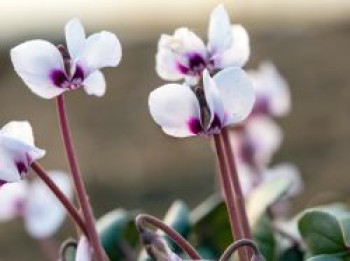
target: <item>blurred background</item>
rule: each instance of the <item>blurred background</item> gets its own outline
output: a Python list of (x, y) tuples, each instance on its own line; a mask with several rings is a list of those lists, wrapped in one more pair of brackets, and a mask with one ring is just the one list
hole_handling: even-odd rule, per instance
[[(182, 199), (194, 206), (211, 194), (215, 189), (215, 157), (206, 138), (175, 139), (167, 136), (155, 125), (148, 112), (147, 100), (149, 92), (163, 83), (154, 70), (157, 41), (161, 33), (172, 34), (176, 27), (188, 26), (205, 39), (210, 12), (219, 3), (224, 3), (230, 14), (232, 23), (241, 23), (247, 28), (251, 38), (252, 56), (246, 68), (255, 68), (263, 60), (272, 60), (290, 84), (293, 101), (292, 113), (279, 121), (285, 133), (285, 142), (273, 162), (293, 162), (301, 169), (307, 187), (302, 195), (295, 199), (294, 211), (308, 206), (335, 200), (349, 201), (350, 137), (350, 66), (350, 0), (245, 0), (225, 1), (181, 0), (173, 1), (151, 0), (145, 1), (127, 0), (73, 1), (15, 0), (0, 0), (0, 33), (0, 121), (2, 126), (10, 120), (29, 120), (33, 125), (37, 145), (47, 150), (47, 156), (40, 162), (48, 169), (68, 169), (58, 129), (54, 100), (43, 100), (32, 94), (15, 73), (9, 59), (10, 48), (24, 41), (37, 38), (46, 39), (57, 44), (64, 43), (63, 30), (65, 23), (73, 17), (80, 17), (89, 33), (107, 29), (117, 34), (123, 46), (123, 58), (119, 67), (105, 70), (107, 82), (107, 94), (102, 98), (89, 97), (82, 91), (73, 92), (66, 96), (70, 121), (77, 152), (96, 216), (114, 208), (139, 209), (162, 216), (172, 201)], [(21, 222), (14, 222), (0, 225), (0, 261), (42, 260), (40, 253), (23, 229)], [(57, 238), (65, 238), (69, 233), (63, 230)], [(67, 230), (72, 228), (66, 223)]]

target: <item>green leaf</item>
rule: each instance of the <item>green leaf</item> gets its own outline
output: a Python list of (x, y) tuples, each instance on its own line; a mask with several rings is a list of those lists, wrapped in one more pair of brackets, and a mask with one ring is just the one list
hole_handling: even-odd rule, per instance
[(336, 254), (342, 252), (346, 250), (345, 243), (341, 226), (339, 222), (336, 217), (326, 212), (317, 210), (312, 210), (310, 211), (306, 211), (301, 217), (298, 223), (298, 227), (301, 235), (307, 245), (311, 255)]
[(75, 261), (76, 253), (76, 249), (72, 247), (69, 248), (69, 250), (68, 248), (64, 254), (64, 258), (66, 258), (63, 260), (70, 261)]
[(344, 254), (328, 255), (320, 255), (312, 257), (306, 260), (309, 261), (349, 261), (349, 255), (342, 253)]
[(247, 200), (247, 214), (249, 218), (250, 224), (254, 227), (259, 220), (261, 216), (265, 213), (268, 207), (269, 207), (283, 196), (287, 191), (291, 185), (291, 181), (288, 179), (280, 178), (276, 178), (276, 179), (263, 183), (253, 191)]
[(255, 241), (258, 245), (259, 249), (264, 257), (266, 258), (264, 259), (271, 261), (276, 260), (276, 243), (272, 228), (270, 219), (267, 215), (263, 215), (257, 223), (253, 229), (253, 237)]
[(206, 200), (191, 212), (191, 221), (193, 228), (193, 234), (190, 236), (196, 241), (196, 245), (204, 246), (212, 251), (217, 259), (223, 252), (232, 242), (232, 238), (230, 225), (227, 212), (225, 203), (219, 195), (215, 195)]
[(342, 230), (345, 243), (348, 246), (350, 246), (350, 217), (345, 217), (340, 220)]
[(97, 227), (98, 233), (101, 239), (103, 247), (111, 260), (115, 261), (120, 260), (124, 257), (123, 250), (135, 245), (138, 240), (138, 234), (136, 228), (134, 224), (134, 215), (122, 209), (117, 209), (110, 212), (105, 215), (97, 221)]
[(204, 260), (215, 260), (216, 258), (216, 256), (212, 249), (205, 246), (200, 246), (196, 248), (196, 249), (199, 254), (203, 259)]
[(280, 255), (278, 260), (281, 261), (303, 261), (304, 259), (304, 255), (305, 255), (303, 251), (297, 246), (292, 246), (294, 247), (291, 247), (286, 250)]

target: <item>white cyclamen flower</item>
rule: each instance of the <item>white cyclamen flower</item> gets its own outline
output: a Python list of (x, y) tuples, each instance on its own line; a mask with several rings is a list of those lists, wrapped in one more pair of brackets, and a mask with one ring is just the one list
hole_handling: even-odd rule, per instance
[(41, 158), (45, 155), (45, 151), (35, 147), (34, 143), (34, 139), (31, 126), (28, 122), (22, 121), (12, 121), (4, 126), (0, 131), (0, 161), (1, 159), (0, 168), (0, 185), (9, 182), (15, 182), (20, 181), (29, 170), (31, 163)]
[(68, 51), (64, 48), (60, 49), (48, 41), (40, 40), (34, 40), (28, 41), (15, 47), (11, 51), (11, 59), (15, 69), (18, 74), (32, 91), (39, 96), (48, 99), (58, 96), (65, 91), (82, 88), (89, 94), (100, 96), (104, 95), (106, 87), (105, 79), (100, 69), (104, 67), (114, 67), (119, 64), (121, 57), (121, 46), (115, 34), (104, 31), (86, 37), (83, 26), (78, 19), (74, 19), (66, 23), (65, 32)]
[(237, 129), (233, 129), (230, 133), (231, 143), (237, 157), (237, 161), (255, 170), (261, 170), (266, 168), (271, 161), (274, 155), (280, 147), (283, 139), (283, 133), (280, 127), (268, 117), (262, 116), (257, 117), (253, 117), (246, 121)]
[(149, 106), (151, 115), (157, 124), (161, 126), (164, 132), (175, 137), (183, 137), (201, 134), (210, 134), (219, 133), (221, 128), (229, 125), (238, 123), (245, 119), (251, 111), (255, 98), (253, 88), (249, 78), (243, 70), (237, 67), (233, 67), (222, 70), (212, 78), (206, 70), (203, 73), (203, 89), (198, 89), (194, 91), (186, 84), (166, 84), (152, 91), (149, 97)]
[[(63, 222), (66, 216), (66, 210), (44, 182), (39, 179), (36, 179), (32, 181), (24, 181), (16, 183), (6, 184), (0, 188), (0, 222), (10, 221), (15, 218), (19, 217), (23, 218), (26, 230), (33, 238), (46, 238), (52, 236), (59, 228)], [(59, 171), (51, 171), (49, 174), (51, 178), (63, 193), (70, 199), (72, 198), (73, 194), (72, 186), (69, 178), (67, 174)]]
[(277, 70), (275, 66), (270, 62), (263, 62), (257, 70), (248, 72), (248, 74), (253, 82), (256, 93), (256, 102), (253, 111), (253, 115), (258, 114), (265, 114), (277, 117), (285, 115), (289, 113), (291, 109), (291, 96), (288, 84), (287, 83)]
[(211, 71), (218, 69), (222, 69), (236, 66), (240, 67), (244, 66), (248, 59), (250, 54), (249, 39), (247, 32), (241, 25), (232, 25), (228, 15), (223, 5), (219, 5), (211, 12), (208, 34), (208, 45), (206, 46), (198, 36), (187, 28), (178, 28), (173, 35), (162, 35), (158, 43), (158, 51), (156, 57), (156, 69), (159, 76), (166, 80), (179, 80), (184, 78), (193, 80), (197, 80), (200, 76), (205, 68)]

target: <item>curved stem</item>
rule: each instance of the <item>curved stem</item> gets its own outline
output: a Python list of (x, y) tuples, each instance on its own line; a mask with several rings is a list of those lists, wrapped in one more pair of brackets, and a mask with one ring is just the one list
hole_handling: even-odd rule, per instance
[(236, 166), (235, 162), (234, 155), (230, 141), (228, 132), (227, 128), (223, 128), (221, 132), (223, 143), (229, 170), (230, 174), (231, 183), (235, 194), (235, 204), (239, 213), (240, 217), (240, 221), (242, 226), (243, 232), (243, 236), (248, 239), (252, 239), (252, 236), (247, 215), (245, 207), (245, 202), (240, 183)]
[[(235, 196), (232, 188), (228, 171), (227, 166), (225, 160), (225, 155), (222, 141), (220, 135), (214, 133), (213, 137), (217, 156), (218, 163), (220, 170), (221, 183), (223, 190), (227, 209), (231, 227), (232, 237), (235, 240), (239, 240), (243, 238), (243, 233), (240, 226), (238, 213), (234, 203)], [(243, 250), (239, 250), (238, 253), (241, 260), (247, 260), (247, 256), (245, 254)]]
[(78, 225), (80, 229), (84, 234), (88, 236), (85, 224), (78, 212), (77, 210), (72, 204), (69, 200), (57, 186), (54, 182), (45, 171), (37, 162), (33, 162), (31, 165), (32, 168), (35, 172), (49, 188), (56, 196), (57, 198), (62, 204), (66, 209), (69, 215), (74, 222)]
[(260, 253), (258, 248), (254, 241), (247, 239), (241, 239), (231, 244), (225, 251), (220, 258), (219, 261), (229, 261), (232, 254), (234, 254), (235, 251), (244, 246), (246, 246), (250, 247), (253, 251), (254, 255), (259, 256), (260, 256)]
[(103, 261), (108, 260), (104, 251), (97, 233), (95, 225), (95, 221), (90, 203), (89, 202), (86, 190), (85, 185), (82, 179), (80, 170), (73, 146), (69, 130), (66, 112), (63, 94), (57, 97), (57, 108), (62, 136), (66, 151), (69, 164), (71, 171), (72, 176), (75, 186), (77, 195), (82, 211), (85, 220), (90, 242), (94, 250), (96, 257), (97, 261)]
[(59, 250), (59, 261), (68, 261), (66, 255), (66, 251), (71, 247), (75, 249), (76, 251), (78, 244), (76, 240), (72, 239), (68, 239), (62, 243)]
[(145, 223), (148, 223), (164, 232), (166, 234), (192, 259), (195, 260), (200, 260), (201, 258), (200, 256), (194, 248), (178, 233), (170, 227), (160, 220), (150, 215), (143, 214), (139, 214), (136, 218), (135, 222), (137, 227), (142, 229), (143, 228)]

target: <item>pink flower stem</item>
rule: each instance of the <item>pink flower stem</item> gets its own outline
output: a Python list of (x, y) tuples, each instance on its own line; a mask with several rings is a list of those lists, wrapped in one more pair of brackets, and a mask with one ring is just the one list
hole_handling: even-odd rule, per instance
[(87, 230), (89, 236), (89, 240), (94, 250), (95, 256), (98, 261), (104, 261), (108, 260), (105, 252), (101, 244), (96, 228), (95, 224), (95, 220), (91, 206), (89, 202), (87, 194), (78, 163), (74, 150), (69, 130), (66, 112), (63, 94), (62, 94), (57, 97), (57, 108), (62, 137), (64, 143), (69, 164), (71, 170), (71, 174), (75, 185), (77, 195), (85, 221)]
[(69, 215), (73, 221), (79, 228), (84, 234), (88, 236), (85, 224), (83, 220), (77, 210), (70, 201), (57, 186), (54, 182), (45, 171), (37, 162), (32, 162), (31, 167), (34, 171), (42, 180), (55, 195), (57, 198), (62, 204), (66, 209)]
[(189, 242), (188, 242), (178, 233), (170, 227), (160, 220), (150, 215), (142, 214), (141, 214), (136, 217), (136, 221), (135, 222), (137, 227), (141, 230), (144, 228), (145, 224), (146, 223), (150, 224), (164, 232), (167, 235), (188, 255), (192, 260), (201, 260), (200, 256), (195, 249), (191, 246)]
[[(217, 159), (220, 171), (221, 183), (224, 194), (224, 196), (230, 222), (232, 235), (234, 241), (243, 239), (243, 232), (239, 223), (240, 219), (235, 205), (235, 195), (231, 183), (225, 159), (225, 155), (222, 138), (220, 134), (214, 134), (213, 136), (217, 157)], [(244, 249), (238, 249), (238, 253), (240, 260), (248, 261), (247, 256), (243, 250)]]
[[(230, 180), (231, 185), (232, 185), (235, 196), (234, 200), (235, 200), (234, 204), (235, 204), (237, 211), (239, 215), (239, 219), (242, 226), (244, 238), (252, 240), (252, 236), (247, 215), (245, 207), (245, 200), (242, 191), (235, 162), (234, 154), (231, 146), (228, 132), (227, 128), (223, 128), (221, 132), (226, 159), (228, 163), (228, 167)], [(251, 250), (247, 252), (249, 252), (249, 259), (253, 255)]]

